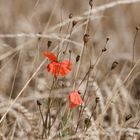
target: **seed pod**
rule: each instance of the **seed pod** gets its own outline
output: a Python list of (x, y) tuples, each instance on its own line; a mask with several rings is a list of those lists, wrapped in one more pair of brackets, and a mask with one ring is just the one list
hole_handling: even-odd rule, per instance
[(87, 34), (85, 34), (83, 38), (84, 43), (86, 44), (89, 40), (89, 35)]
[(109, 41), (110, 38), (108, 37), (107, 36), (106, 41)]
[(89, 4), (92, 10), (93, 4), (93, 0), (89, 0)]
[(69, 51), (70, 55), (72, 51), (70, 49)]
[(52, 41), (49, 40), (47, 43), (48, 48), (52, 45)]
[(125, 121), (127, 121), (132, 118), (132, 114), (130, 114), (125, 117)]
[(104, 52), (108, 50), (104, 47), (102, 50), (102, 52)]
[(37, 105), (40, 106), (42, 105), (40, 101), (38, 99), (37, 101)]
[(78, 91), (78, 94), (81, 95), (81, 93), (82, 92)]
[(111, 69), (112, 70), (116, 68), (118, 64), (117, 60), (116, 62), (115, 60), (112, 64)]
[(137, 32), (139, 29), (139, 27), (136, 27)]
[(99, 97), (96, 97), (95, 102), (96, 100), (96, 104), (99, 103)]
[(74, 16), (73, 15), (71, 12), (69, 15), (69, 19), (70, 19)]
[(73, 20), (72, 23), (73, 28), (77, 23), (77, 21)]
[(109, 40), (109, 37), (106, 38), (106, 43), (103, 49), (102, 48), (102, 52), (108, 51), (107, 50), (106, 46)]
[(76, 64), (79, 60), (80, 58), (80, 55), (77, 55), (76, 60)]

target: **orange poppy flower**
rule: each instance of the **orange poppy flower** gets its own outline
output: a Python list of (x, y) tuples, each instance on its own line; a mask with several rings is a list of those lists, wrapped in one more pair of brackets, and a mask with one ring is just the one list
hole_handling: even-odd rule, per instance
[(82, 103), (83, 102), (81, 97), (78, 91), (75, 91), (71, 92), (69, 96), (70, 106), (71, 109), (76, 107)]
[(52, 61), (57, 61), (57, 58), (53, 53), (46, 51), (42, 53), (44, 54), (43, 55), (48, 58)]
[(63, 76), (67, 75), (71, 70), (72, 65), (70, 61), (69, 60), (65, 60), (61, 62), (59, 62), (58, 63), (57, 58), (53, 53), (45, 51), (44, 53), (43, 53), (45, 57), (49, 58), (51, 61), (48, 65), (47, 68), (49, 73), (51, 71), (54, 76), (59, 76), (57, 75)]

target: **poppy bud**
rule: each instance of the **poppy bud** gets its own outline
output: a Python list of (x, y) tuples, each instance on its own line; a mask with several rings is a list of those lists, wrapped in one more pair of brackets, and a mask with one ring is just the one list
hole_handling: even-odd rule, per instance
[(87, 34), (85, 34), (83, 38), (84, 43), (86, 44), (87, 43), (89, 39), (89, 35)]
[(107, 51), (107, 49), (105, 48), (103, 48), (102, 51), (103, 52)]
[(96, 104), (99, 103), (99, 97), (96, 97), (95, 102), (96, 100)]
[(109, 37), (106, 38), (106, 43), (103, 49), (102, 48), (102, 52), (108, 51), (107, 50), (106, 46), (109, 40)]
[(89, 4), (92, 9), (93, 6), (93, 0), (89, 0)]
[(132, 114), (130, 114), (125, 117), (125, 121), (127, 121), (132, 118)]
[(80, 55), (77, 55), (76, 60), (76, 62), (78, 62), (80, 58)]
[(82, 92), (78, 91), (78, 94), (81, 95), (81, 93)]
[(70, 19), (74, 16), (73, 15), (71, 12), (69, 15), (69, 19)]
[(65, 87), (65, 85), (66, 84), (62, 83), (62, 87)]
[(137, 32), (139, 29), (139, 27), (136, 27)]
[(73, 28), (77, 23), (77, 21), (73, 20), (72, 23)]
[(51, 45), (52, 43), (53, 42), (49, 40), (47, 43), (48, 49)]
[(116, 62), (115, 60), (112, 64), (111, 69), (112, 70), (116, 68), (118, 64), (117, 60)]
[(109, 37), (108, 38), (107, 36), (106, 41), (109, 41)]
[(71, 50), (69, 50), (69, 53), (71, 53)]
[(37, 105), (40, 106), (42, 105), (40, 101), (38, 99), (37, 101)]

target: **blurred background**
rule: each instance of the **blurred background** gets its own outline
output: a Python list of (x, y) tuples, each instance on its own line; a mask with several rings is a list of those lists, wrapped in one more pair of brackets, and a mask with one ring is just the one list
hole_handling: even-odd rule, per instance
[[(133, 121), (127, 124), (130, 127), (134, 127), (139, 115), (140, 91), (140, 64), (138, 63), (136, 67), (125, 84), (123, 82), (132, 68), (132, 60), (136, 64), (140, 57), (140, 32), (139, 34), (140, 19), (139, 15), (140, 11), (140, 0), (93, 0), (93, 8), (89, 16), (88, 13), (90, 8), (88, 0), (9, 0), (0, 0), (0, 108), (0, 118), (4, 114), (10, 102), (14, 100), (32, 75), (32, 74), (36, 72), (36, 74), (19, 97), (15, 105), (18, 109), (14, 113), (8, 114), (14, 118), (10, 118), (6, 117), (4, 124), (0, 126), (0, 137), (10, 138), (12, 133), (9, 133), (9, 128), (14, 127), (16, 117), (14, 116), (20, 109), (24, 111), (20, 113), (21, 120), (17, 123), (22, 123), (21, 128), (17, 127), (17, 134), (12, 138), (17, 139), (30, 139), (27, 134), (31, 133), (32, 128), (27, 121), (29, 119), (35, 123), (35, 119), (29, 117), (30, 115), (38, 113), (36, 102), (37, 99), (42, 99), (47, 98), (49, 89), (52, 82), (52, 75), (46, 71), (46, 64), (41, 67), (37, 73), (36, 71), (44, 59), (42, 52), (46, 50), (57, 52), (58, 45), (63, 51), (63, 47), (69, 42), (69, 46), (68, 50), (72, 51), (71, 61), (73, 62), (73, 71), (67, 77), (61, 78), (60, 77), (58, 85), (54, 91), (57, 98), (64, 98), (64, 103), (67, 96), (71, 89), (73, 80), (77, 65), (75, 61), (77, 55), (80, 55), (80, 52), (83, 45), (83, 37), (85, 29), (85, 23), (90, 16), (88, 29), (89, 39), (87, 47), (83, 55), (82, 62), (79, 73), (77, 83), (81, 80), (87, 71), (89, 66), (89, 55), (93, 64), (95, 63), (106, 43), (106, 39), (109, 38), (106, 46), (107, 50), (100, 58), (100, 60), (90, 78), (91, 85), (89, 87), (89, 96), (93, 97), (97, 96), (101, 96), (104, 105), (107, 98), (112, 96), (112, 91), (121, 85), (120, 95), (120, 99), (116, 101), (115, 107), (118, 114), (116, 124), (120, 126), (119, 122), (121, 117), (130, 114), (133, 116)], [(105, 122), (112, 122), (106, 126), (113, 125), (114, 115), (111, 119), (110, 110), (105, 116), (106, 118)], [(112, 64), (115, 61), (119, 62), (116, 70), (110, 71)], [(72, 28), (71, 23), (74, 19), (77, 23), (71, 33), (70, 32)], [(95, 82), (93, 85), (93, 78), (96, 82), (96, 86), (100, 89), (100, 94), (96, 93)], [(49, 40), (53, 43), (50, 48), (46, 47)], [(72, 13), (73, 16), (70, 20), (69, 16)], [(65, 57), (69, 58), (69, 53), (67, 53)], [(80, 91), (82, 92), (84, 88), (82, 85)], [(34, 124), (34, 126), (40, 127), (39, 124)], [(133, 58), (133, 48), (134, 50), (134, 61)], [(26, 126), (22, 126), (24, 121)], [(36, 139), (33, 134), (32, 139)], [(24, 128), (28, 131), (25, 133)], [(27, 114), (24, 117), (23, 114)]]

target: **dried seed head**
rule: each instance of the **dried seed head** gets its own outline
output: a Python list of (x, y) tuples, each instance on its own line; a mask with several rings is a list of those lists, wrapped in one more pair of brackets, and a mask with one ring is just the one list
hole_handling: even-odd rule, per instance
[(116, 68), (118, 64), (117, 60), (116, 62), (115, 60), (112, 64), (111, 69), (112, 70)]
[(48, 48), (52, 45), (52, 41), (49, 40), (47, 43)]
[(89, 4), (92, 10), (93, 4), (93, 0), (89, 0)]
[(77, 55), (76, 60), (76, 64), (79, 60), (80, 58), (80, 55)]
[(81, 93), (82, 92), (78, 91), (78, 94), (81, 95)]
[(40, 106), (42, 105), (40, 101), (38, 99), (37, 101), (37, 105)]
[(105, 114), (104, 119), (106, 122), (110, 122), (110, 116), (109, 115), (106, 115)]
[(108, 51), (107, 50), (106, 46), (109, 40), (109, 37), (106, 38), (106, 43), (103, 49), (102, 48), (102, 52)]
[(95, 102), (96, 100), (96, 104), (99, 103), (99, 97), (96, 97)]
[(89, 118), (85, 118), (85, 121), (84, 122), (87, 128), (91, 125), (91, 120)]
[(132, 118), (132, 114), (130, 114), (125, 117), (125, 121), (127, 121)]
[(108, 38), (107, 36), (106, 41), (109, 41), (109, 37)]
[(70, 55), (72, 51), (70, 49), (69, 51)]
[(139, 27), (136, 27), (137, 32), (139, 29)]
[(63, 82), (62, 87), (65, 87), (65, 84)]
[(71, 12), (69, 15), (69, 19), (70, 19), (74, 16), (73, 15)]
[(89, 40), (89, 35), (87, 34), (85, 34), (83, 38), (84, 43), (86, 44)]
[(104, 52), (108, 50), (104, 47), (102, 50), (102, 52)]
[(73, 28), (77, 23), (77, 21), (73, 20), (72, 23)]

